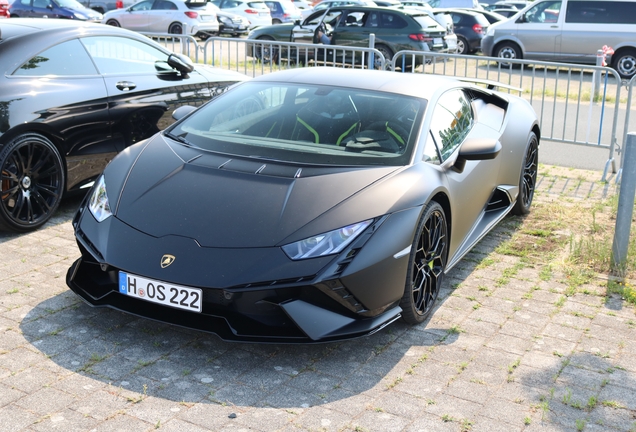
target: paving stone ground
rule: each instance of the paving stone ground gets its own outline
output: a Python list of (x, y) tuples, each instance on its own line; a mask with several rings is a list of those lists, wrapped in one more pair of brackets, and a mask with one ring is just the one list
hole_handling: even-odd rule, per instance
[[(413, 327), (397, 322), (372, 336), (351, 341), (310, 346), (260, 345), (222, 342), (216, 336), (160, 324), (107, 309), (90, 309), (65, 286), (65, 271), (79, 255), (69, 222), (79, 200), (69, 200), (47, 227), (26, 235), (0, 235), (0, 431), (426, 431), (636, 431), (636, 315), (633, 307), (616, 298), (606, 303), (602, 278), (589, 284), (585, 292), (565, 297), (561, 274), (542, 279), (540, 266), (525, 267), (502, 282), (502, 277), (518, 258), (500, 255), (492, 266), (479, 266), (479, 262), (510, 236), (505, 229), (495, 229), (448, 275), (435, 311), (426, 323)], [(617, 193), (613, 183), (599, 183), (600, 174), (550, 167), (539, 177), (537, 200), (565, 200), (591, 204)]]

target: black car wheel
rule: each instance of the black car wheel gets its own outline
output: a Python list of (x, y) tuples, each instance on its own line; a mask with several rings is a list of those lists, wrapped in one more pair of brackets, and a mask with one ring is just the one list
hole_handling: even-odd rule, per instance
[(278, 48), (266, 42), (274, 41), (274, 39), (265, 35), (257, 40), (262, 43), (257, 43), (254, 47), (254, 56), (263, 63), (276, 62), (278, 55)]
[(106, 22), (107, 26), (108, 25), (116, 27), (121, 27), (120, 23), (117, 20), (111, 19)]
[(524, 215), (529, 213), (533, 198), (536, 186), (538, 167), (538, 140), (535, 134), (531, 131), (523, 161), (522, 169), (519, 186), (519, 191), (515, 205), (513, 208), (512, 213), (516, 215)]
[(448, 248), (448, 229), (444, 209), (436, 202), (432, 201), (426, 207), (420, 219), (410, 253), (410, 260), (405, 289), (400, 305), (403, 310), (402, 318), (409, 324), (418, 324), (425, 320), (432, 309), (438, 296), (440, 289), (446, 264)]
[(631, 79), (636, 73), (636, 50), (630, 49), (624, 49), (615, 54), (612, 59), (613, 68), (617, 71), (622, 78), (627, 79)]
[(48, 221), (59, 205), (64, 189), (65, 182), (63, 164), (60, 154), (54, 145), (46, 138), (40, 135), (28, 133), (15, 138), (2, 148), (0, 156), (0, 227), (16, 232), (24, 232), (38, 228)]
[[(384, 56), (386, 62), (383, 68), (387, 70), (391, 68), (391, 63), (394, 54), (391, 49), (384, 45), (377, 45), (375, 48)], [(374, 69), (381, 69), (382, 65), (381, 61), (375, 57), (374, 62)]]
[(457, 48), (456, 53), (459, 54), (465, 55), (469, 54), (469, 44), (467, 40), (462, 36), (457, 35)]
[[(497, 46), (495, 51), (496, 57), (507, 59), (521, 59), (522, 55), (519, 47), (515, 43), (509, 42), (505, 42)], [(500, 62), (500, 66), (508, 68), (513, 67), (517, 67), (519, 66), (508, 62)]]
[(168, 33), (173, 34), (183, 34), (183, 25), (180, 23), (173, 23), (169, 26)]

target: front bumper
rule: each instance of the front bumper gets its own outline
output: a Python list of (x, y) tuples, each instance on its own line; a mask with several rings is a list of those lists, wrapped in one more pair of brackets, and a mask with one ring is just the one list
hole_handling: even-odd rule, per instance
[[(112, 216), (99, 225), (89, 212), (84, 212), (75, 219), (76, 236), (82, 255), (67, 272), (67, 285), (90, 306), (109, 307), (139, 316), (184, 327), (215, 333), (224, 340), (278, 343), (312, 343), (354, 338), (374, 333), (400, 317), (401, 309), (398, 305), (403, 289), (407, 258), (363, 259), (374, 264), (365, 267), (356, 262), (349, 249), (340, 255), (293, 262), (285, 257), (280, 248), (262, 248), (241, 250), (202, 248), (193, 240), (174, 236), (155, 238), (139, 232)], [(202, 313), (191, 312), (149, 302), (119, 293), (118, 284), (119, 270), (175, 284), (203, 289)], [(388, 243), (388, 234), (362, 236), (350, 247), (362, 250), (358, 241)], [(177, 256), (175, 263), (166, 269), (160, 269), (161, 254), (169, 252)], [(412, 212), (405, 212), (393, 218), (395, 224), (403, 224)], [(376, 248), (368, 253), (379, 255)]]
[(482, 38), (481, 43), (481, 50), (484, 55), (489, 57), (493, 57), (493, 51), (492, 53), (494, 42), (494, 37), (492, 36), (486, 35)]

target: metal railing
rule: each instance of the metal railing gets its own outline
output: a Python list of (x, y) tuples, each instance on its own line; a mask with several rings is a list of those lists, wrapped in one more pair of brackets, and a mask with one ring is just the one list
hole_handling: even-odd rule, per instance
[(243, 73), (250, 76), (254, 76), (282, 69), (308, 65), (359, 68), (368, 68), (385, 69), (386, 60), (380, 51), (372, 48), (285, 42), (280, 41), (214, 37), (207, 40), (202, 48), (203, 63)]
[[(390, 63), (392, 70), (406, 69), (403, 65), (407, 65), (418, 59), (424, 66), (414, 72), (441, 74), (449, 76), (495, 81), (521, 89), (518, 95), (528, 100), (538, 114), (541, 130), (541, 139), (551, 141), (608, 149), (608, 156), (603, 175), (604, 181), (610, 169), (614, 174), (617, 170), (614, 156), (617, 144), (618, 119), (620, 115), (621, 77), (612, 69), (607, 67), (536, 61), (503, 59), (491, 57), (425, 53), (417, 51), (402, 51), (395, 54)], [(509, 89), (500, 89), (509, 92), (515, 92)]]
[[(497, 82), (521, 89), (518, 94), (529, 101), (538, 114), (543, 140), (607, 149), (608, 153), (602, 178), (604, 182), (609, 172), (616, 173), (618, 182), (621, 171), (616, 168), (615, 154), (619, 154), (628, 132), (635, 78), (629, 82), (623, 81), (616, 71), (608, 67), (487, 57), (415, 51), (400, 51), (388, 60), (375, 47), (375, 36), (371, 35), (368, 47), (355, 47), (234, 38), (212, 37), (202, 45), (190, 36), (146, 33), (169, 49), (188, 55), (196, 62), (243, 73), (252, 77), (279, 70), (307, 65), (358, 68), (369, 68), (418, 73), (429, 73)], [(499, 89), (510, 92), (515, 90)]]
[[(633, 94), (636, 87), (636, 76), (634, 76), (625, 86), (627, 90), (627, 94), (625, 104), (625, 117), (622, 137), (621, 142), (622, 146), (618, 149), (619, 153), (626, 145), (629, 132), (634, 132), (630, 129), (631, 111), (636, 108), (636, 102), (633, 97)], [(625, 167), (625, 159), (621, 156), (621, 164), (616, 177), (616, 183), (619, 183), (621, 180), (622, 174)]]

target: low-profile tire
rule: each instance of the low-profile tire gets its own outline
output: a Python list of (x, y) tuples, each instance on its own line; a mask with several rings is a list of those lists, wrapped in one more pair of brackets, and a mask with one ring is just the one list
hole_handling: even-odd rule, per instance
[(404, 294), (400, 302), (403, 320), (409, 324), (419, 324), (427, 318), (433, 308), (441, 287), (448, 254), (448, 228), (445, 213), (439, 202), (431, 201), (426, 207), (419, 221), (409, 256), (409, 266), (407, 274)]
[(26, 133), (18, 136), (2, 147), (0, 153), (0, 228), (16, 232), (27, 232), (38, 228), (48, 221), (59, 206), (64, 191), (65, 177), (62, 159), (57, 149), (50, 140), (41, 135), (33, 133)]
[(462, 36), (457, 35), (457, 48), (456, 52), (457, 54), (468, 55), (470, 51), (469, 43), (468, 43), (467, 39)]
[(619, 74), (623, 79), (631, 79), (636, 73), (636, 50), (632, 49), (623, 49), (615, 53), (612, 57), (612, 66)]
[(116, 20), (114, 19), (110, 19), (105, 23), (108, 25), (116, 27), (121, 27), (120, 23)]
[(183, 24), (176, 22), (170, 25), (168, 29), (168, 33), (171, 34), (175, 34), (180, 35), (184, 33)]
[[(496, 46), (494, 53), (495, 57), (514, 60), (515, 59), (523, 59), (521, 51), (519, 47), (516, 43), (512, 42), (504, 42)], [(513, 67), (511, 68), (519, 67), (519, 65), (507, 62), (500, 62), (499, 64), (503, 67), (508, 68)]]
[[(375, 47), (384, 57), (386, 61), (385, 65), (385, 69), (390, 69), (391, 62), (393, 58), (394, 54), (392, 50), (388, 47), (380, 44)], [(376, 69), (380, 69), (381, 67), (381, 62), (380, 62), (376, 59), (374, 59), (374, 68)]]
[(512, 214), (520, 216), (528, 214), (532, 203), (536, 185), (538, 169), (538, 152), (539, 142), (535, 133), (531, 132), (528, 139), (525, 152), (520, 176), (519, 191), (515, 204), (512, 210)]

